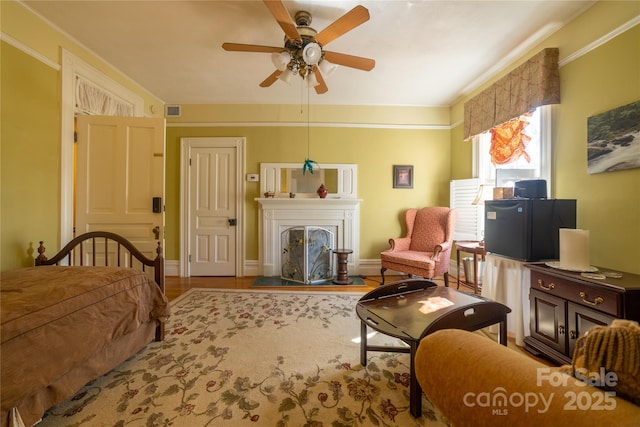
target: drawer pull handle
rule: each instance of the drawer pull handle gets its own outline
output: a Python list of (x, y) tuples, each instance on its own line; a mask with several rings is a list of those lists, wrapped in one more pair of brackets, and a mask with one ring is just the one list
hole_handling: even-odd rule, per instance
[(604, 300), (603, 298), (599, 296), (594, 299), (594, 301), (590, 301), (586, 299), (586, 295), (585, 292), (581, 291), (580, 293), (580, 297), (581, 297), (583, 302), (586, 304), (590, 305), (595, 306), (604, 302)]
[(538, 283), (539, 287), (545, 290), (549, 291), (555, 288), (555, 284), (551, 282), (549, 286), (545, 286), (543, 281), (542, 279), (538, 279)]

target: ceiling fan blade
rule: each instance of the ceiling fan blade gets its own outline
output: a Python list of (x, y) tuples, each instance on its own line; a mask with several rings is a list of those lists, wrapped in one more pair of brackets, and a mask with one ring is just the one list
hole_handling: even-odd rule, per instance
[(286, 50), (282, 47), (278, 47), (255, 45), (249, 44), (229, 43), (223, 43), (223, 49), (229, 51), (255, 52), (274, 53), (278, 53)]
[(328, 88), (324, 79), (320, 71), (317, 66), (313, 66), (313, 71), (317, 80), (319, 84), (314, 88), (317, 94), (323, 94), (327, 92)]
[(371, 71), (375, 66), (375, 60), (367, 58), (356, 56), (341, 53), (326, 51), (324, 53), (324, 58), (328, 61), (332, 63), (353, 68), (359, 69), (365, 71)]
[(370, 16), (368, 10), (360, 5), (355, 7), (334, 22), (319, 33), (317, 34), (315, 38), (318, 43), (323, 46), (327, 44), (363, 23), (369, 20)]
[(302, 39), (298, 31), (295, 23), (281, 0), (264, 0), (265, 4), (284, 32), (288, 38), (302, 42)]
[(262, 82), (260, 83), (260, 87), (267, 87), (271, 86), (274, 82), (276, 82), (282, 71), (276, 69), (273, 73)]

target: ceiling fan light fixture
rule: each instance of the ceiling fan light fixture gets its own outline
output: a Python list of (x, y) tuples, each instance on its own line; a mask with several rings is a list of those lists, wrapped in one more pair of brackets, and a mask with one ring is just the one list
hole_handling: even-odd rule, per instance
[(319, 63), (322, 55), (322, 50), (319, 44), (315, 42), (311, 42), (304, 46), (302, 54), (303, 59), (306, 64), (311, 66), (315, 65)]
[(293, 76), (298, 76), (305, 81), (308, 87), (314, 87), (317, 94), (325, 94), (328, 89), (324, 79), (333, 74), (337, 66), (330, 62), (325, 60), (325, 55), (337, 64), (365, 71), (372, 71), (376, 62), (372, 59), (333, 52), (325, 52), (322, 47), (371, 19), (369, 13), (365, 7), (358, 5), (334, 21), (320, 32), (309, 26), (312, 20), (311, 14), (306, 11), (298, 11), (293, 20), (285, 4), (285, 0), (262, 0), (284, 33), (284, 47), (279, 47), (237, 43), (223, 43), (222, 48), (227, 51), (269, 53), (273, 64), (276, 68), (264, 81), (260, 83), (260, 87), (269, 87), (279, 79), (289, 84)]
[(278, 77), (278, 78), (288, 84), (290, 84), (291, 79), (293, 75), (293, 73), (290, 69), (286, 68)]
[(315, 87), (319, 85), (320, 84), (317, 79), (315, 75), (316, 74), (312, 72), (308, 74), (307, 79), (307, 86), (310, 87)]
[(318, 67), (325, 78), (329, 78), (335, 72), (338, 67), (337, 65), (330, 62), (325, 59), (319, 63)]
[(273, 53), (271, 56), (272, 62), (277, 69), (281, 71), (284, 71), (287, 67), (288, 63), (290, 62), (291, 58), (290, 54), (286, 51), (282, 51), (284, 52), (277, 53)]

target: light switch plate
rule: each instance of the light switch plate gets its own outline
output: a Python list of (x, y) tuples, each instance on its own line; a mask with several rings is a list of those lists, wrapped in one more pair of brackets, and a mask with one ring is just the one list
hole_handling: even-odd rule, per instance
[(258, 182), (259, 180), (259, 175), (257, 174), (247, 174), (247, 181), (252, 182)]

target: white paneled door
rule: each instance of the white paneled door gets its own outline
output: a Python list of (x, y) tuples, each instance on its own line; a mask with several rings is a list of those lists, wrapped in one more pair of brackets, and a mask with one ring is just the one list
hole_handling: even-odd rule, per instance
[(76, 235), (90, 231), (110, 231), (121, 235), (128, 239), (148, 257), (155, 258), (158, 241), (164, 246), (165, 148), (165, 124), (164, 119), (130, 117), (92, 116), (80, 115), (78, 119), (78, 132), (76, 186)]
[(237, 209), (237, 182), (238, 178), (237, 163), (237, 147), (220, 145), (220, 140), (216, 138), (203, 138), (204, 141), (187, 141), (186, 153), (188, 157), (188, 195), (187, 199), (188, 213), (188, 239), (189, 255), (188, 269), (190, 276), (236, 276), (236, 271), (238, 214)]

